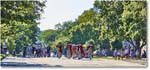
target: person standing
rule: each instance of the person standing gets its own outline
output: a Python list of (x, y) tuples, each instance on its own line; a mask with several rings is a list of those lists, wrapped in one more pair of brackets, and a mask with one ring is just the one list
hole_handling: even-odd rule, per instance
[(117, 55), (118, 51), (116, 47), (113, 53), (114, 58), (117, 59)]
[(88, 54), (88, 58), (90, 58), (90, 61), (92, 59), (94, 48), (92, 41), (88, 46), (87, 48)]
[(62, 55), (62, 45), (60, 41), (56, 46), (57, 50), (58, 48), (57, 53), (59, 54), (56, 56), (60, 59)]
[(27, 47), (27, 53), (28, 57), (31, 57), (32, 55), (32, 46), (31, 45)]
[(130, 51), (130, 57), (132, 60), (135, 55), (135, 52), (133, 48), (131, 48)]
[(8, 54), (7, 48), (7, 44), (5, 42), (3, 46), (4, 53), (5, 55)]
[(51, 57), (51, 47), (50, 44), (47, 48), (47, 57)]
[(34, 44), (32, 47), (32, 56), (35, 57), (35, 51), (36, 49)]
[(77, 48), (75, 44), (73, 44), (72, 47), (72, 55), (73, 59), (76, 58), (76, 48)]
[(67, 56), (67, 47), (64, 47), (63, 53), (66, 58)]
[(78, 44), (80, 45), (78, 46), (79, 52), (81, 57), (79, 59), (83, 58), (85, 55), (82, 44)]
[(72, 57), (72, 44), (70, 43), (68, 43), (67, 48), (67, 57), (70, 58)]
[(26, 57), (26, 48), (28, 47), (23, 47), (23, 57)]

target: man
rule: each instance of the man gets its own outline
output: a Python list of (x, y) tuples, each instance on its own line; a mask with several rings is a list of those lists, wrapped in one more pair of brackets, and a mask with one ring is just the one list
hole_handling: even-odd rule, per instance
[(7, 44), (5, 42), (3, 46), (4, 54), (6, 55), (8, 51), (7, 50)]
[(34, 44), (32, 47), (32, 52), (33, 58), (35, 55), (35, 51), (36, 49)]
[(64, 56), (67, 57), (67, 47), (65, 45), (63, 52)]
[(47, 48), (47, 57), (51, 57), (51, 49), (50, 44)]
[(56, 46), (56, 47), (58, 50), (57, 51), (58, 55), (57, 55), (59, 59), (61, 58), (62, 54), (62, 45), (60, 41)]
[(117, 59), (117, 55), (118, 51), (116, 47), (113, 53), (114, 58)]
[(130, 51), (130, 57), (132, 60), (135, 55), (135, 52), (133, 48), (131, 48)]
[(94, 47), (92, 42), (88, 45), (87, 49), (88, 53), (88, 57), (90, 58), (91, 61), (93, 55)]
[(26, 57), (26, 47), (23, 47), (23, 57)]

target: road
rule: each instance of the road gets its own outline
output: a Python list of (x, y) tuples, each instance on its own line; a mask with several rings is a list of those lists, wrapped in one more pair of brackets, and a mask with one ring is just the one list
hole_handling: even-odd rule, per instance
[(5, 59), (1, 61), (1, 63), (2, 67), (15, 66), (13, 67), (20, 66), (18, 67), (23, 66), (31, 67), (36, 66), (40, 67), (38, 66), (47, 67), (146, 67), (146, 65), (144, 65), (136, 63), (127, 62), (119, 60), (115, 60), (111, 59), (112, 60), (104, 59), (94, 59), (90, 60), (86, 58), (80, 60), (74, 59), (68, 59), (64, 57), (61, 58), (61, 59), (50, 57), (52, 58), (30, 58), (14, 57), (6, 57)]

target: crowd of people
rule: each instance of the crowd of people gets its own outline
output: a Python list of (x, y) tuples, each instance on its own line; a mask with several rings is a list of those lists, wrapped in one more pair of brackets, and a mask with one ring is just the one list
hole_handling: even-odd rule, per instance
[(56, 46), (56, 49), (52, 49), (52, 47), (50, 45), (44, 48), (37, 46), (34, 45), (25, 47), (23, 49), (22, 56), (25, 57), (58, 57), (60, 59), (62, 56), (63, 54), (66, 58), (70, 58), (68, 59), (73, 58), (73, 59), (78, 58), (76, 59), (88, 58), (92, 59), (93, 56), (94, 46), (92, 43), (88, 43), (90, 44), (86, 47), (88, 48), (83, 47), (83, 45), (81, 44), (75, 44), (69, 43), (65, 46), (64, 47), (60, 41)]
[(31, 46), (23, 47), (23, 49), (22, 56), (25, 57), (50, 57), (51, 52), (51, 48), (52, 47), (48, 46), (44, 48), (41, 47), (37, 45), (33, 45)]
[(125, 58), (129, 58), (129, 57), (133, 59), (135, 57), (137, 59), (142, 58), (140, 57), (146, 58), (146, 49), (143, 49), (139, 50), (136, 48), (127, 48), (127, 47), (123, 50), (117, 50), (117, 49), (116, 47), (113, 53), (113, 55), (115, 58), (115, 59), (119, 58), (118, 59), (122, 58), (122, 60), (125, 56)]
[(62, 44), (60, 43), (59, 42), (57, 46), (56, 44), (56, 46), (58, 50), (57, 49), (58, 54), (58, 58), (59, 58), (63, 55), (62, 54), (66, 57), (69, 58), (73, 58), (73, 59), (77, 58), (80, 59), (84, 58), (88, 58), (92, 59), (94, 49), (93, 51), (94, 47), (95, 46), (91, 43), (86, 47), (88, 48), (84, 48), (82, 44), (74, 44), (68, 43), (64, 49), (63, 51)]
[(96, 51), (95, 55), (98, 56), (112, 56), (116, 59), (130, 58), (133, 59), (133, 58), (140, 59), (142, 56), (142, 58), (146, 58), (146, 54), (147, 56), (146, 51), (146, 47), (144, 47), (140, 50), (139, 50), (136, 48), (130, 48), (125, 46), (125, 48), (123, 49), (119, 49), (115, 48), (113, 51), (109, 51), (111, 50), (104, 48), (106, 49), (100, 49), (96, 50)]
[[(95, 56), (112, 56), (116, 59), (125, 58), (130, 58), (128, 57), (132, 58), (134, 57), (138, 58), (141, 57), (145, 57), (146, 59), (146, 49), (145, 49), (141, 51), (140, 51), (137, 49), (126, 47), (123, 49), (119, 49), (115, 48), (112, 52), (111, 50), (106, 48), (100, 49), (101, 48), (96, 49), (96, 53), (94, 53), (94, 45), (91, 41), (86, 47), (86, 48), (82, 46), (84, 45), (80, 43), (78, 44), (74, 44), (70, 42), (66, 44), (68, 45), (63, 46), (61, 42), (59, 42), (55, 47), (55, 49), (53, 49), (50, 45), (46, 47), (44, 47), (37, 45), (31, 45), (24, 47), (23, 46), (22, 53), (21, 52), (22, 56), (23, 57), (29, 57), (27, 58), (34, 57), (56, 57), (60, 59), (63, 56), (69, 59), (71, 58), (74, 59), (78, 59), (87, 58), (92, 59), (94, 55)], [(6, 53), (7, 51), (7, 46), (6, 44), (2, 46), (1, 47), (1, 53), (4, 54), (8, 54)], [(13, 54), (15, 54), (14, 52)]]

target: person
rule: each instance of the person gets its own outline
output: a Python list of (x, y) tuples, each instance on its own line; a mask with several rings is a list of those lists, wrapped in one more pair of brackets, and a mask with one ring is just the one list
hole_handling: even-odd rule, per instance
[(79, 53), (80, 53), (80, 57), (77, 59), (80, 59), (84, 57), (85, 55), (82, 44), (80, 43), (78, 47)]
[(65, 47), (63, 51), (64, 56), (67, 57), (67, 47)]
[(135, 55), (134, 49), (131, 49), (130, 52), (130, 58), (132, 58), (132, 60)]
[(6, 55), (8, 51), (7, 50), (7, 44), (5, 42), (3, 46), (4, 54)]
[(76, 57), (76, 52), (77, 48), (76, 50), (77, 47), (74, 43), (72, 46), (72, 56), (74, 60)]
[(35, 55), (35, 51), (36, 49), (34, 45), (32, 47), (32, 52), (33, 58)]
[(140, 59), (139, 54), (140, 56), (140, 53), (138, 49), (137, 48), (135, 53), (136, 59)]
[(4, 49), (3, 51), (2, 42), (0, 45), (1, 49), (0, 47), (1, 50), (0, 51), (1, 51), (0, 54), (4, 54)]
[(47, 48), (45, 47), (46, 48), (42, 48), (42, 51), (43, 57), (47, 57)]
[(36, 57), (40, 57), (40, 50), (39, 45), (36, 49)]
[(26, 47), (23, 47), (23, 57), (26, 57)]
[(102, 52), (102, 56), (105, 56), (106, 58), (107, 54), (107, 49), (103, 49)]
[(124, 56), (124, 51), (122, 49), (120, 52), (120, 57), (122, 61)]
[(46, 48), (47, 50), (47, 51), (46, 55), (47, 53), (47, 57), (51, 57), (51, 49), (50, 45)]
[(116, 47), (113, 53), (114, 58), (117, 59), (117, 51), (118, 53), (117, 49)]
[(147, 56), (146, 51), (147, 50), (143, 50), (143, 54), (141, 56), (144, 58), (146, 58), (146, 54)]
[(129, 54), (129, 52), (130, 52), (128, 47), (125, 47), (124, 53), (124, 57), (127, 58), (128, 58)]
[(53, 52), (53, 57), (57, 57), (57, 50), (55, 48)]
[(123, 59), (123, 51), (121, 50), (120, 49), (117, 53), (117, 58), (120, 59), (118, 60)]
[(14, 56), (16, 56), (16, 51), (14, 49), (12, 52), (13, 57)]
[(96, 52), (96, 56), (101, 56), (101, 49), (97, 49)]
[(27, 57), (31, 57), (32, 55), (32, 46), (27, 46)]
[(67, 57), (70, 58), (72, 57), (72, 44), (69, 42), (66, 47), (67, 49)]
[(58, 58), (60, 59), (62, 55), (62, 45), (60, 41), (56, 46), (58, 50), (57, 51), (58, 54), (57, 55)]
[(90, 61), (92, 59), (94, 48), (92, 41), (88, 46), (87, 48), (88, 54), (88, 58), (90, 58)]

